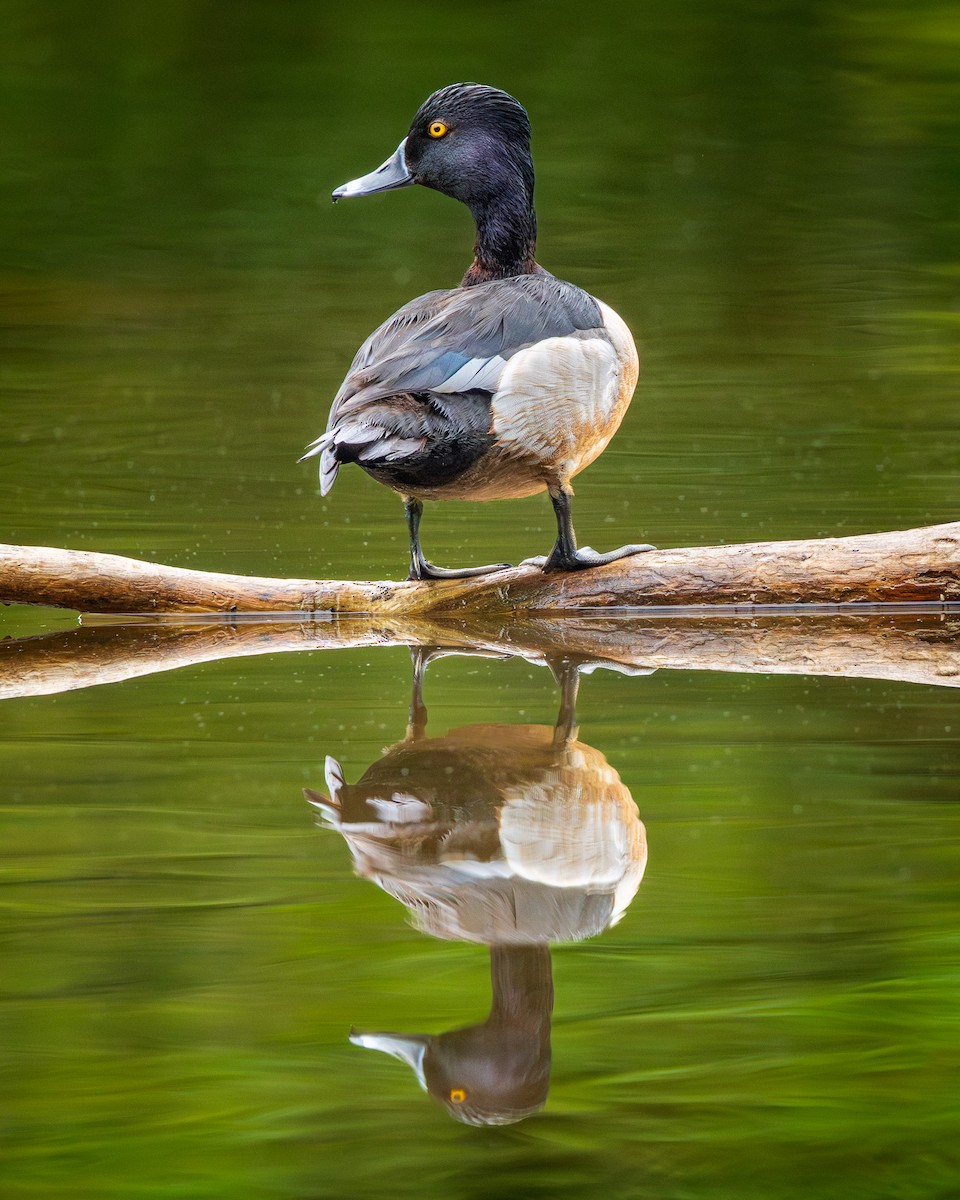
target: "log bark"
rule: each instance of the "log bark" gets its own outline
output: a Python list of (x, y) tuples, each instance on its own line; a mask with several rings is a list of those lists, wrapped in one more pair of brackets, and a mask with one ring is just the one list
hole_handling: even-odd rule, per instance
[(960, 602), (960, 521), (920, 529), (838, 538), (657, 550), (586, 571), (546, 575), (536, 568), (513, 568), (475, 579), (422, 582), (361, 582), (263, 578), (213, 573), (159, 565), (111, 555), (51, 548), (0, 546), (0, 602), (54, 606), (99, 613), (301, 612), (360, 613), (389, 617), (454, 615), (470, 619), (600, 608), (607, 610), (657, 606), (735, 604), (739, 605), (880, 602)]
[(677, 669), (856, 677), (960, 687), (960, 616), (896, 609), (877, 614), (831, 614), (648, 618), (644, 616), (537, 618), (519, 623), (468, 626), (459, 621), (420, 618), (402, 621), (356, 617), (317, 621), (211, 618), (143, 618), (139, 624), (98, 624), (41, 636), (0, 642), (0, 698), (52, 694), (222, 659), (265, 654), (370, 647), (415, 646), (496, 657), (520, 656), (539, 665), (564, 659), (639, 673), (660, 669)]

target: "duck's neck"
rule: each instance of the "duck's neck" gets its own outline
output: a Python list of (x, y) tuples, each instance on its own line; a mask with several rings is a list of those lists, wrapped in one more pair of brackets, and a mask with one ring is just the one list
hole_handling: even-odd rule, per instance
[(529, 181), (520, 179), (510, 180), (512, 186), (500, 188), (482, 201), (470, 202), (477, 229), (473, 262), (462, 280), (462, 286), (466, 287), (493, 280), (542, 272), (535, 258), (537, 224), (532, 193), (532, 177)]

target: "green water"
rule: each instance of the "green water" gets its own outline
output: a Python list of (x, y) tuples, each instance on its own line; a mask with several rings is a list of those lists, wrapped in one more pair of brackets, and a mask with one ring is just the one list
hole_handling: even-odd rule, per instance
[[(529, 107), (535, 131), (541, 261), (611, 303), (635, 330), (644, 365), (639, 394), (617, 439), (577, 485), (577, 531), (598, 548), (636, 539), (677, 546), (901, 528), (956, 519), (960, 284), (960, 17), (948, 3), (488, 5), (146, 2), (8, 1), (0, 27), (0, 412), (0, 501), (6, 541), (101, 550), (202, 568), (300, 576), (397, 577), (406, 541), (397, 498), (354, 470), (322, 502), (311, 464), (298, 465), (360, 340), (408, 297), (458, 279), (470, 254), (469, 216), (447, 199), (419, 189), (331, 208), (330, 189), (383, 161), (429, 89), (465, 77), (506, 86)], [(482, 1021), (491, 1003), (487, 949), (418, 934), (401, 905), (353, 871), (344, 838), (316, 825), (301, 789), (322, 789), (327, 753), (353, 782), (404, 734), (411, 677), (406, 651), (387, 648), (235, 659), (53, 696), (6, 701), (0, 711), (0, 1196), (7, 1197), (664, 1197), (674, 1200), (954, 1197), (960, 1188), (959, 715), (955, 688), (867, 680), (668, 671), (631, 679), (600, 670), (582, 682), (579, 738), (615, 770), (638, 806), (650, 848), (644, 880), (619, 924), (596, 938), (553, 948), (552, 1076), (544, 1111), (517, 1125), (478, 1130), (454, 1122), (421, 1091), (407, 1066), (349, 1044), (350, 1028), (440, 1032)], [(471, 724), (553, 724), (558, 692), (548, 672), (523, 662), (452, 658), (428, 669), (429, 735)], [(424, 548), (438, 562), (493, 561), (546, 551), (553, 538), (548, 502), (429, 507)], [(0, 616), (2, 633), (18, 637), (70, 626), (70, 616), (19, 609)]]

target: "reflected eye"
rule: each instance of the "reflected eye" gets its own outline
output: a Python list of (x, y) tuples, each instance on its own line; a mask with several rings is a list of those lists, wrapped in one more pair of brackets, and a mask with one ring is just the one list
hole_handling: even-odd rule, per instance
[(450, 1091), (449, 1096), (451, 1102), (455, 1104), (461, 1104), (467, 1099), (467, 1092), (459, 1087)]
[(441, 121), (433, 121), (428, 127), (429, 136), (436, 139), (442, 138), (448, 131), (448, 126)]

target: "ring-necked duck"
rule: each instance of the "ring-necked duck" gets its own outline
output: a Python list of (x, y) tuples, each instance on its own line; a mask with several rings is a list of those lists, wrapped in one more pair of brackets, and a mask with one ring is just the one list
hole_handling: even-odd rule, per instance
[(579, 740), (576, 711), (580, 667), (570, 660), (548, 660), (562, 691), (555, 726), (475, 724), (430, 737), (421, 683), (427, 662), (446, 653), (438, 648), (412, 650), (414, 669), (407, 735), (375, 761), (355, 784), (347, 784), (341, 764), (329, 756), (324, 764), (328, 795), (306, 789), (306, 798), (319, 811), (323, 825), (340, 833), (352, 852), (355, 870), (406, 906), (419, 930), (434, 937), (489, 946), (493, 1003), (485, 1021), (436, 1035), (354, 1030), (350, 1040), (357, 1045), (385, 1052), (409, 1064), (420, 1083), (454, 1119), (473, 1125), (499, 1125), (520, 1120), (544, 1106), (550, 1084), (552, 984), (549, 944), (593, 937), (618, 922), (637, 893), (647, 861), (647, 837), (631, 794), (601, 753)]
[(504, 500), (549, 491), (557, 519), (559, 536), (549, 557), (525, 560), (549, 570), (583, 569), (653, 548), (648, 545), (628, 545), (603, 554), (577, 546), (571, 515), (571, 479), (601, 454), (622, 421), (638, 379), (638, 356), (629, 328), (613, 310), (580, 289), (551, 275), (535, 261), (536, 223), (529, 120), (525, 109), (509, 94), (485, 85), (457, 84), (440, 89), (424, 102), (395, 153), (375, 171), (337, 188), (332, 199), (369, 195), (419, 183), (468, 204), (477, 226), (474, 260), (458, 288), (431, 292), (406, 304), (365, 341), (332, 404), (327, 429), (303, 457), (320, 456), (320, 493), (330, 492), (341, 464), (353, 462), (403, 496), (410, 537), (410, 579), (469, 577), (500, 569), (508, 564), (448, 570), (427, 563), (420, 546), (419, 529), (424, 499)]
[(618, 922), (638, 890), (648, 860), (645, 830), (629, 790), (599, 750), (580, 741), (575, 709), (579, 682), (579, 666), (566, 660), (553, 665), (561, 686), (560, 709), (554, 726), (474, 724), (429, 737), (422, 691), (423, 670), (435, 653), (416, 648), (409, 722), (405, 738), (383, 752), (355, 784), (347, 784), (340, 762), (329, 756), (324, 764), (328, 795), (307, 789), (306, 797), (349, 845), (357, 872), (409, 907), (418, 929), (434, 937), (490, 944), (528, 944), (590, 938)]

